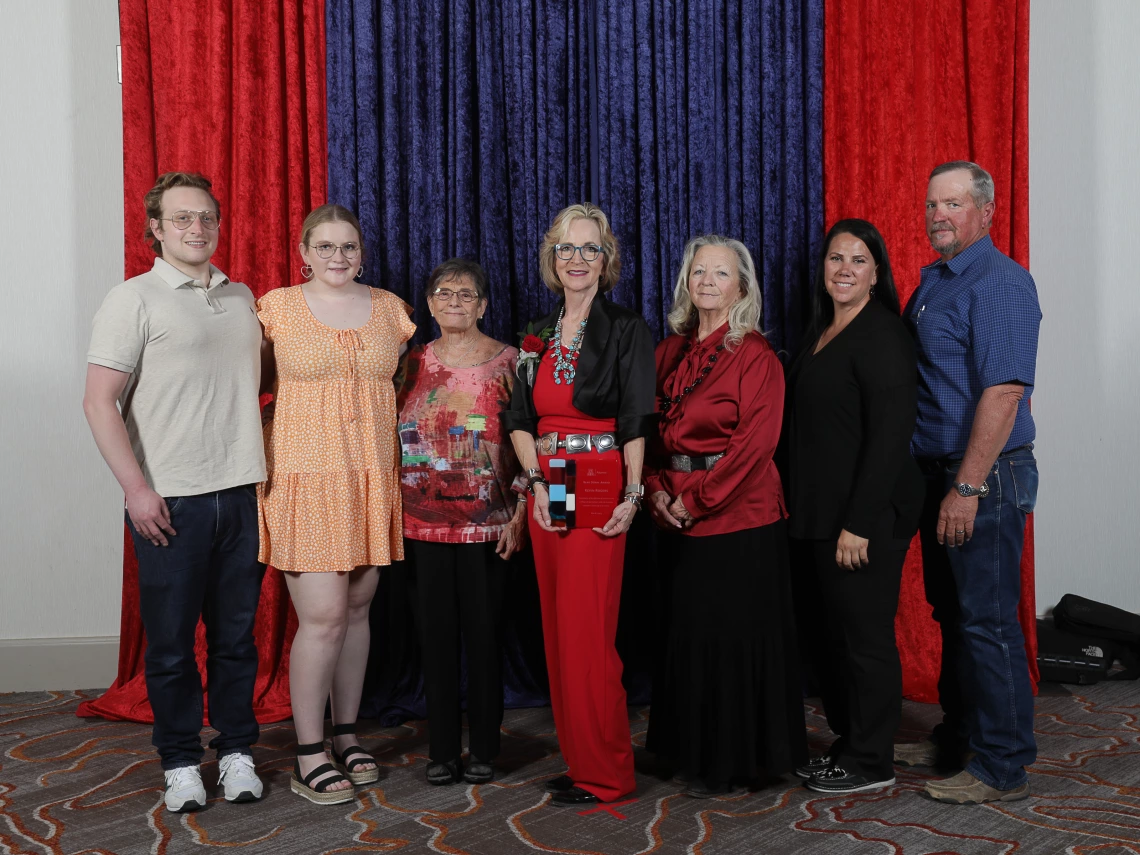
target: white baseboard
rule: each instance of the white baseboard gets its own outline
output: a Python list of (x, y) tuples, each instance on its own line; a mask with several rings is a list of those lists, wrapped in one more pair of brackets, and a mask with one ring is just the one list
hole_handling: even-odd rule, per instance
[(109, 687), (116, 677), (120, 638), (116, 636), (98, 636), (96, 637), (0, 639), (0, 692), (102, 688)]

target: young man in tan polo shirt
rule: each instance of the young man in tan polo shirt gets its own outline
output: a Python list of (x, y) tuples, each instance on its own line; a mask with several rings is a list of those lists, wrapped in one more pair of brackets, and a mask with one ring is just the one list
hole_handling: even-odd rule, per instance
[(209, 721), (219, 734), (209, 743), (218, 756), (220, 781), (227, 801), (253, 801), (263, 794), (250, 751), (260, 732), (251, 706), (258, 663), (253, 631), (264, 567), (258, 563), (258, 523), (254, 484), (266, 478), (258, 400), (262, 335), (250, 289), (229, 279), (209, 262), (218, 244), (220, 210), (209, 181), (197, 174), (165, 173), (145, 198), (148, 226), (145, 234), (157, 256), (152, 270), (112, 288), (94, 319), (83, 407), (97, 446), (125, 493), (126, 511), (139, 563), (140, 611), (146, 634), (146, 684), (155, 720), (152, 739), (162, 760), (167, 810), (180, 812), (203, 808), (207, 800), (200, 773), (203, 698), (194, 651), (195, 628), (201, 616), (207, 633)]

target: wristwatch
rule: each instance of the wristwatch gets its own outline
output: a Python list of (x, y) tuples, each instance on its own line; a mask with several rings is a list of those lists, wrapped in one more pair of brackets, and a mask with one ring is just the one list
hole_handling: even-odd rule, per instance
[(989, 496), (989, 490), (988, 483), (984, 482), (978, 487), (963, 483), (954, 483), (954, 487), (960, 496), (967, 498), (976, 496), (983, 499)]

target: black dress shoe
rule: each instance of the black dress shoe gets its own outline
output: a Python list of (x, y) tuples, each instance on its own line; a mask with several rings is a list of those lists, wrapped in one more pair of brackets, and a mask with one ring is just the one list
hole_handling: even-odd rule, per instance
[(490, 782), (494, 776), (494, 770), (492, 764), (488, 762), (484, 762), (472, 756), (463, 776), (465, 782), (472, 784), (481, 784)]
[(547, 781), (544, 786), (546, 791), (552, 793), (565, 792), (574, 786), (574, 783), (570, 776), (564, 774), (553, 779)]
[(573, 786), (563, 791), (555, 792), (552, 796), (551, 803), (564, 806), (571, 806), (600, 803), (602, 800), (597, 796), (577, 786)]

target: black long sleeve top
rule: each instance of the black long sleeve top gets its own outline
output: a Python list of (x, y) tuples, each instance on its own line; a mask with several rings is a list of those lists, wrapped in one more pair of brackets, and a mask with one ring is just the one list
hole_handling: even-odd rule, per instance
[[(616, 436), (619, 444), (652, 434), (656, 424), (654, 349), (651, 334), (644, 320), (634, 312), (611, 302), (599, 293), (592, 302), (578, 360), (572, 395), (573, 406), (589, 416), (616, 419)], [(500, 421), (507, 431), (524, 431), (537, 436), (539, 414), (535, 410), (531, 382), (525, 370), (519, 370), (514, 387), (510, 407), (501, 414)], [(564, 302), (560, 300), (550, 315), (535, 322), (534, 328), (539, 330), (554, 326)]]
[(894, 538), (910, 538), (916, 530), (924, 496), (923, 478), (908, 449), (916, 420), (917, 366), (913, 340), (899, 317), (874, 299), (820, 353), (813, 353), (818, 339), (809, 340), (789, 371), (787, 412), (790, 532), (793, 537), (808, 539), (834, 539), (842, 529), (867, 538), (881, 525), (891, 523)]

